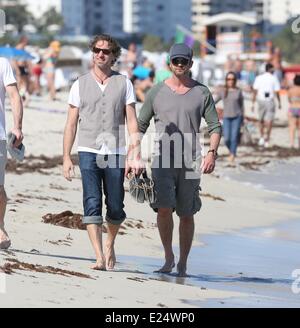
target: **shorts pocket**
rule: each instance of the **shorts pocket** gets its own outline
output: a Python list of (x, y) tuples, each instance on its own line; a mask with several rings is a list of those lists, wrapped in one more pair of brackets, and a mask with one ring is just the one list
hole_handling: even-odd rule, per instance
[(202, 202), (200, 196), (201, 187), (199, 186), (198, 186), (195, 191), (194, 193), (193, 202), (193, 211), (194, 213), (198, 212), (201, 208), (202, 206)]

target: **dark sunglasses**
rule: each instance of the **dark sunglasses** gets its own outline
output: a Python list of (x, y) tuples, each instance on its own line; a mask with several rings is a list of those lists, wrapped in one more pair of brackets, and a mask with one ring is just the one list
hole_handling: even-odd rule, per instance
[(179, 57), (172, 59), (172, 64), (176, 66), (180, 65), (185, 66), (187, 66), (189, 64), (189, 60), (185, 58)]
[(109, 49), (105, 49), (94, 47), (93, 48), (93, 53), (98, 54), (102, 51), (104, 55), (109, 55), (111, 54), (111, 50)]
[(236, 78), (226, 78), (227, 81), (236, 81)]

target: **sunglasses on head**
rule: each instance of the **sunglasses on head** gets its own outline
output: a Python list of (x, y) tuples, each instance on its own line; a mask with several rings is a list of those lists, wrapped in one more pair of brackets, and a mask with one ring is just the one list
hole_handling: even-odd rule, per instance
[(102, 51), (104, 55), (109, 55), (111, 54), (111, 50), (109, 49), (105, 49), (94, 47), (93, 48), (93, 53), (98, 54)]
[(185, 66), (187, 66), (189, 64), (189, 60), (185, 58), (179, 57), (172, 59), (172, 64), (176, 66), (180, 65)]

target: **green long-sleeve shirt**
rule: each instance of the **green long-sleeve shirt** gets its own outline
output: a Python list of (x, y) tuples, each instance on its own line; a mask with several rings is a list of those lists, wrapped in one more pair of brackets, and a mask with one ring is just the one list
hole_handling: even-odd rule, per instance
[(200, 128), (202, 116), (207, 123), (209, 135), (215, 133), (222, 134), (221, 125), (219, 121), (212, 96), (208, 88), (202, 84), (198, 83), (185, 94), (178, 94), (170, 89), (164, 82), (154, 86), (149, 92), (139, 114), (138, 121), (139, 129), (142, 133), (146, 132), (152, 118), (154, 117), (156, 132), (155, 143), (155, 153), (161, 153), (161, 146), (167, 135), (175, 141), (174, 134), (180, 137), (184, 147), (181, 151), (186, 152), (191, 150), (193, 159), (200, 157), (201, 148), (200, 143)]

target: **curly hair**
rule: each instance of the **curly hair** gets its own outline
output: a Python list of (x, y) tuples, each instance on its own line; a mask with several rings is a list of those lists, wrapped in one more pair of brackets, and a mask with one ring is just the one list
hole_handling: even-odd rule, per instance
[(113, 64), (117, 61), (121, 54), (121, 47), (117, 41), (116, 39), (107, 34), (101, 34), (96, 36), (92, 39), (92, 40), (89, 45), (90, 50), (93, 51), (93, 49), (99, 40), (100, 41), (107, 41), (111, 49), (114, 59)]

